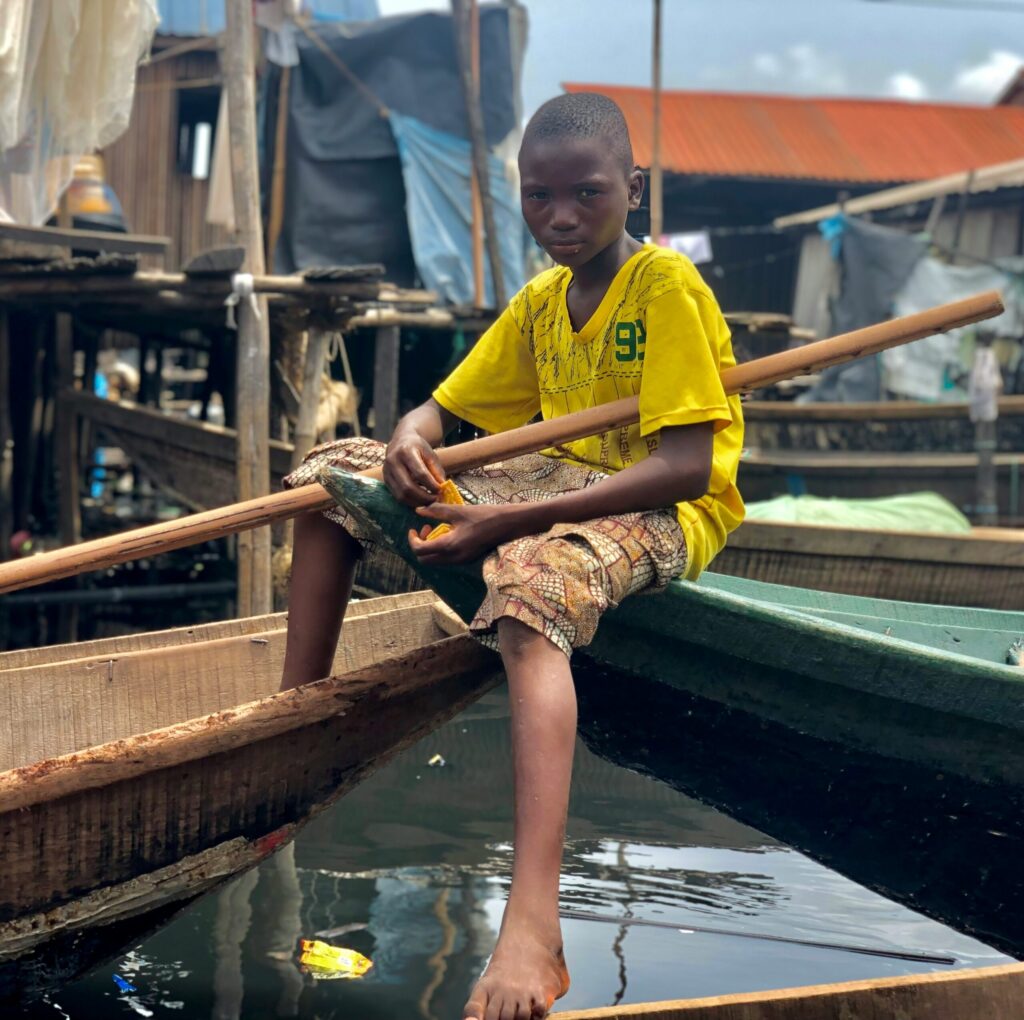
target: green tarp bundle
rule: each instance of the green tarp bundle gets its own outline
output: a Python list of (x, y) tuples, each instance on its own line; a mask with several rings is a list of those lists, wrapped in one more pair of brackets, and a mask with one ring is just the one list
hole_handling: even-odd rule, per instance
[(793, 496), (787, 495), (747, 505), (747, 519), (828, 525), (847, 527), (951, 533), (971, 531), (970, 521), (950, 502), (934, 492), (919, 492), (910, 494), (872, 499), (823, 498), (810, 495)]

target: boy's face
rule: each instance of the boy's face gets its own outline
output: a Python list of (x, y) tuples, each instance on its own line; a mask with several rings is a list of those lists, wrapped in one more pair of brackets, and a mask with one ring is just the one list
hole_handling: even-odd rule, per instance
[(522, 213), (532, 236), (555, 262), (570, 268), (582, 266), (622, 237), (628, 211), (638, 209), (643, 188), (643, 176), (638, 170), (627, 172), (607, 141), (598, 137), (536, 140), (523, 144), (519, 156)]

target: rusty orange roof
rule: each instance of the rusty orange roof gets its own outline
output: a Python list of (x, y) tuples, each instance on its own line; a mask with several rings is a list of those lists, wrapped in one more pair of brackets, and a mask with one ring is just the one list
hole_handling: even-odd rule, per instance
[[(662, 93), (662, 163), (665, 170), (683, 174), (876, 183), (922, 180), (1024, 157), (1024, 107), (1002, 106), (991, 107), (884, 100), (797, 97), (756, 94), (666, 91)], [(568, 92), (594, 91), (607, 95), (621, 105), (627, 120), (638, 165), (650, 165), (653, 96), (648, 88), (571, 83), (564, 86)]]

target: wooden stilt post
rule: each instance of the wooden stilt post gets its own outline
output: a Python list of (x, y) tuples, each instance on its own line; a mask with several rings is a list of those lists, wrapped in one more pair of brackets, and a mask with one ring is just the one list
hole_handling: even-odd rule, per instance
[(291, 68), (286, 66), (281, 69), (277, 98), (276, 122), (267, 243), (266, 248), (266, 263), (273, 269), (274, 251), (283, 226), (285, 197), (287, 142), (287, 122), (290, 87)]
[(14, 529), (13, 458), (14, 446), (11, 413), (10, 380), (10, 353), (8, 313), (0, 307), (0, 561), (11, 558), (10, 539)]
[[(235, 215), (249, 273), (262, 275), (265, 271), (263, 233), (260, 210), (256, 140), (254, 31), (251, 0), (226, 0), (226, 34), (220, 53), (227, 92)], [(269, 380), (270, 354), (268, 309), (265, 297), (242, 297), (236, 308), (237, 330), (237, 363), (236, 384), (238, 448), (238, 498), (244, 500), (269, 494)], [(238, 538), (238, 610), (241, 615), (268, 613), (272, 607), (271, 536), (268, 528), (263, 528)]]
[(294, 435), (294, 447), (292, 457), (292, 465), (293, 469), (299, 466), (308, 450), (314, 445), (317, 437), (316, 424), (327, 343), (327, 334), (321, 327), (311, 327), (308, 332), (299, 405)]
[[(11, 412), (9, 322), (6, 310), (0, 307), (0, 562), (12, 558), (10, 543), (15, 524), (13, 481), (13, 463), (14, 445)], [(7, 649), (10, 631), (9, 612), (4, 600), (0, 599), (0, 650)]]
[(972, 371), (972, 384), (975, 372), (980, 374), (979, 383), (988, 383), (976, 405), (973, 387), (970, 414), (974, 429), (974, 445), (977, 456), (975, 513), (981, 526), (997, 526), (999, 512), (997, 479), (994, 459), (997, 445), (998, 395), (998, 381), (979, 371), (985, 363), (981, 360), (989, 358), (993, 337), (988, 331), (979, 330), (976, 335), (975, 365)]
[(493, 284), (494, 308), (503, 309), (506, 298), (489, 178), (488, 156), (479, 89), (479, 75), (474, 81), (472, 46), (473, 26), (479, 26), (475, 0), (451, 0), (456, 44), (468, 121), (472, 155), (473, 172), (478, 182), (484, 228), (484, 237)]
[(652, 69), (653, 123), (650, 175), (650, 229), (652, 242), (657, 245), (663, 232), (663, 201), (661, 155), (661, 29), (662, 7), (661, 0), (653, 0)]
[[(483, 257), (484, 238), (483, 215), (479, 178), (475, 168), (471, 166), (471, 232), (474, 290), (474, 305), (479, 308), (485, 306), (486, 296)], [(471, 73), (476, 93), (479, 94), (480, 69), (479, 64), (479, 11), (477, 5), (473, 3), (470, 10), (469, 40)]]
[(386, 442), (390, 437), (398, 418), (399, 401), (398, 388), (398, 377), (400, 346), (400, 329), (397, 325), (377, 328), (376, 335), (373, 401), (374, 418), (373, 438)]

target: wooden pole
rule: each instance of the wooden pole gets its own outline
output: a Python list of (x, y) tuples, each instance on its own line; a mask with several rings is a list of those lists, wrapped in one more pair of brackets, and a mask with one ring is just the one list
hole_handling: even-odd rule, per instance
[(327, 341), (327, 333), (319, 327), (313, 327), (308, 332), (303, 371), (302, 387), (293, 441), (292, 470), (301, 464), (306, 453), (314, 445), (317, 434), (316, 426)]
[(661, 154), (661, 47), (662, 5), (661, 0), (653, 0), (652, 69), (652, 89), (653, 109), (652, 142), (650, 174), (650, 225), (651, 239), (654, 244), (659, 244), (663, 229), (663, 200)]
[[(227, 93), (235, 215), (241, 242), (246, 252), (245, 266), (250, 274), (263, 275), (265, 271), (256, 143), (254, 31), (251, 0), (225, 0), (226, 34), (220, 54)], [(237, 357), (236, 390), (238, 447), (237, 468), (237, 493), (242, 502), (266, 495), (270, 490), (269, 439), (269, 313), (266, 299), (257, 296), (237, 304)], [(271, 542), (269, 528), (238, 536), (238, 608), (243, 617), (272, 611)]]
[[(975, 407), (975, 401), (971, 401), (970, 414), (974, 430), (974, 447), (977, 454), (976, 487), (974, 514), (982, 526), (994, 526), (998, 524), (999, 508), (995, 455), (997, 446), (998, 390), (994, 393), (988, 392), (991, 397), (992, 406)], [(978, 331), (976, 338), (975, 363), (972, 374), (979, 372), (980, 362), (987, 357), (992, 345), (992, 335), (984, 331)], [(987, 417), (990, 410), (994, 411), (996, 418)]]
[[(93, 541), (0, 566), (0, 593), (191, 545), (331, 506), (333, 501), (318, 483)], [(992, 291), (734, 366), (722, 372), (722, 383), (728, 395), (744, 392), (787, 378), (808, 373), (1001, 314), (1004, 308), (999, 292)], [(446, 472), (454, 473), (636, 423), (639, 419), (638, 397), (631, 397), (437, 451)], [(381, 478), (380, 468), (362, 473), (369, 477)]]
[[(474, 286), (474, 306), (478, 308), (484, 307), (486, 298), (483, 257), (483, 217), (479, 177), (473, 165), (470, 173), (471, 193), (471, 224), (472, 258)], [(479, 62), (479, 10), (475, 0), (472, 0), (470, 7), (469, 39), (471, 72), (475, 95), (479, 96), (480, 69)]]
[[(55, 343), (54, 440), (58, 491), (58, 531), (62, 545), (81, 542), (81, 509), (80, 500), (81, 486), (77, 418), (64, 396), (74, 385), (74, 324), (71, 314), (59, 311), (54, 317)], [(58, 614), (58, 640), (63, 644), (77, 639), (79, 613), (76, 606), (60, 607)], [(61, 199), (58, 211), (58, 226), (71, 231), (73, 223), (65, 192)]]
[(285, 198), (287, 140), (287, 122), (290, 87), (291, 67), (286, 66), (281, 69), (277, 98), (276, 125), (274, 147), (274, 156), (271, 185), (271, 191), (266, 250), (266, 264), (273, 268), (274, 251), (283, 225)]
[(374, 439), (384, 442), (389, 440), (397, 422), (399, 406), (399, 392), (400, 327), (396, 325), (386, 325), (376, 329), (373, 401), (374, 421), (372, 433)]
[(7, 311), (0, 307), (0, 561), (11, 558), (10, 539), (15, 527), (13, 480), (13, 466), (14, 444), (11, 411), (9, 322)]
[(494, 307), (503, 308), (506, 298), (489, 177), (488, 156), (479, 91), (479, 83), (474, 81), (471, 50), (476, 0), (451, 0), (456, 48), (469, 127), (473, 173), (478, 181), (484, 229), (484, 236), (493, 285)]

